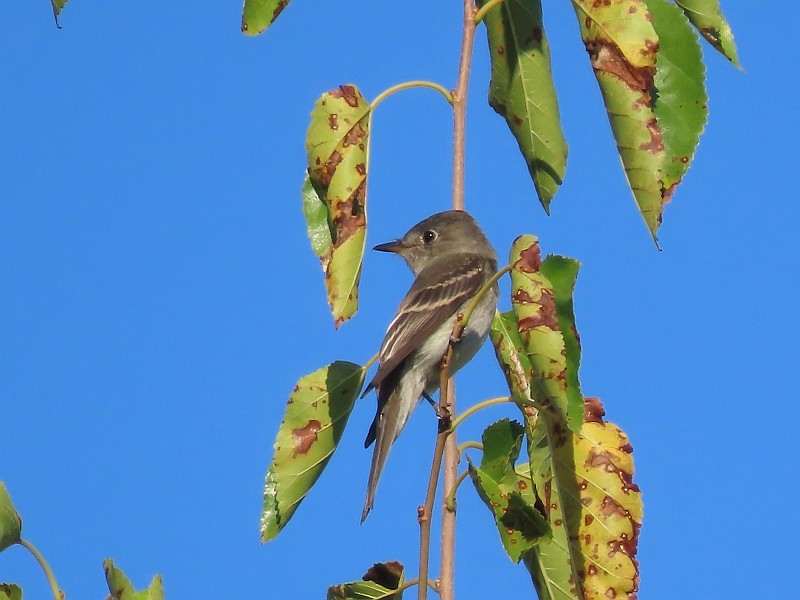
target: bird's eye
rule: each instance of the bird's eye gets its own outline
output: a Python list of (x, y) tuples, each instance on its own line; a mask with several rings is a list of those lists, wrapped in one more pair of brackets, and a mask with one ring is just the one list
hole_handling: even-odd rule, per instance
[(426, 230), (422, 235), (422, 239), (425, 244), (429, 244), (433, 242), (438, 236), (437, 232), (430, 230)]

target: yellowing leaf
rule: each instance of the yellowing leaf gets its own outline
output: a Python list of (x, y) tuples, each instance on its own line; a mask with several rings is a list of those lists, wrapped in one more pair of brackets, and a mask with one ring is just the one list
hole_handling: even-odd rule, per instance
[(244, 34), (254, 36), (259, 34), (266, 30), (289, 4), (289, 0), (244, 0), (241, 30)]
[(596, 398), (585, 398), (585, 421), (580, 433), (567, 432), (566, 436), (555, 436), (547, 431), (546, 418), (538, 422), (531, 433), (530, 460), (533, 480), (542, 497), (553, 533), (553, 541), (544, 541), (531, 550), (523, 557), (542, 598), (605, 600), (609, 598), (635, 598), (639, 576), (636, 556), (639, 530), (642, 520), (641, 490), (633, 482), (632, 449), (624, 433), (614, 425), (603, 421), (603, 407)]
[(290, 396), (274, 447), (274, 455), (266, 477), (263, 510), (261, 520), (261, 541), (265, 542), (275, 538), (292, 516), (300, 503), (316, 482), (336, 449), (364, 380), (365, 370), (362, 366), (342, 361), (338, 361), (301, 378)]
[[(576, 430), (580, 428), (582, 414), (569, 406), (582, 402), (582, 396), (568, 391), (568, 365), (565, 338), (560, 329), (559, 318), (553, 286), (541, 270), (542, 260), (537, 238), (531, 235), (522, 235), (514, 241), (510, 254), (512, 293), (512, 309), (516, 318), (519, 335), (525, 349), (530, 366), (529, 378), (532, 398), (540, 410), (553, 413), (555, 421), (569, 422), (569, 426)], [(577, 385), (577, 373), (572, 381)], [(568, 316), (564, 322), (570, 321)]]
[[(310, 182), (319, 199), (311, 202), (317, 207), (325, 207), (331, 242), (326, 250), (327, 240), (314, 249), (320, 258), (325, 277), (327, 295), (337, 328), (357, 311), (358, 289), (366, 237), (366, 188), (370, 105), (354, 85), (344, 85), (323, 95), (316, 103), (306, 137), (306, 147)], [(323, 221), (317, 212), (311, 220), (306, 210), (309, 232), (318, 231)], [(304, 210), (308, 205), (305, 198), (308, 186), (304, 186)], [(312, 234), (312, 246), (316, 242)]]

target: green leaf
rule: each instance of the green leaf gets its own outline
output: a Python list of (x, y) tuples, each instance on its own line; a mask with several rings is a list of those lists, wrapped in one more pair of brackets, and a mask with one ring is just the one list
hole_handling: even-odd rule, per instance
[[(322, 95), (315, 105), (306, 137), (306, 146), (310, 180), (320, 200), (311, 201), (317, 209), (320, 201), (326, 208), (331, 241), (329, 251), (319, 257), (323, 268), (328, 299), (337, 328), (356, 313), (358, 300), (358, 289), (366, 237), (366, 188), (369, 130), (371, 107), (354, 85), (343, 85)], [(319, 231), (321, 215), (314, 216), (314, 230)]]
[(338, 361), (301, 378), (290, 396), (274, 447), (274, 456), (266, 477), (263, 512), (261, 519), (261, 541), (265, 542), (275, 538), (292, 516), (300, 503), (320, 476), (337, 446), (364, 381), (366, 369), (359, 365), (342, 361)]
[(735, 65), (739, 67), (738, 55), (731, 29), (720, 8), (719, 0), (675, 0), (676, 4), (683, 10), (691, 22), (708, 42)]
[(19, 542), (21, 537), (22, 521), (14, 506), (10, 496), (3, 482), (0, 482), (0, 551), (4, 550), (9, 547)]
[(574, 259), (550, 254), (541, 264), (540, 271), (552, 285), (558, 326), (564, 340), (566, 367), (567, 418), (569, 423), (575, 424), (583, 422), (583, 395), (580, 388), (579, 377), (580, 356), (581, 352), (580, 340), (575, 323), (573, 304), (573, 292), (581, 262)]
[(660, 224), (664, 201), (659, 173), (665, 160), (661, 131), (652, 108), (652, 92), (656, 63), (656, 53), (659, 42), (644, 0), (610, 0), (602, 3), (591, 0), (571, 0), (577, 15), (582, 37), (604, 99), (612, 130), (630, 187), (651, 234), (657, 244), (657, 230)]
[(469, 472), (478, 494), (492, 513), (504, 548), (513, 562), (519, 562), (523, 552), (527, 551), (542, 539), (550, 537), (550, 528), (543, 515), (543, 509), (536, 506), (537, 500), (530, 477), (519, 476), (514, 465), (519, 455), (524, 433), (523, 427), (517, 422), (504, 419), (488, 427), (483, 434), (483, 453), (480, 466), (476, 467), (469, 460)]
[[(528, 376), (531, 387), (533, 399), (540, 411), (552, 414), (554, 421), (565, 422), (570, 414), (574, 415), (574, 411), (569, 410), (568, 380), (565, 341), (560, 329), (553, 286), (540, 269), (542, 262), (537, 237), (530, 235), (522, 235), (513, 242), (510, 254), (512, 293), (512, 307), (517, 323), (517, 328), (531, 366)], [(569, 426), (575, 430), (580, 430), (581, 418), (569, 420)]]
[(289, 4), (289, 0), (244, 0), (241, 30), (244, 34), (254, 36), (260, 34), (269, 27), (283, 10)]
[(22, 600), (22, 589), (18, 585), (14, 584), (0, 584), (0, 600)]
[(312, 183), (310, 178), (307, 174), (302, 189), (303, 211), (307, 226), (308, 235), (313, 251), (318, 257), (322, 258), (330, 255), (332, 246), (332, 237), (331, 230), (328, 220), (328, 210), (326, 205)]
[(683, 13), (669, 0), (647, 0), (648, 7), (654, 18), (654, 26), (660, 40), (654, 82), (654, 110), (658, 124), (661, 129), (665, 154), (661, 177), (661, 184), (665, 201), (671, 199), (676, 186), (680, 183), (689, 167), (707, 119), (708, 111), (703, 62), (699, 41)]
[(328, 589), (327, 600), (401, 600), (402, 592), (396, 591), (404, 584), (404, 568), (401, 563), (393, 561), (385, 563), (377, 563), (371, 567), (363, 577), (362, 581), (353, 582), (332, 586)]
[[(527, 164), (541, 203), (548, 213), (551, 201), (562, 182), (566, 168), (567, 146), (562, 130), (555, 88), (552, 76), (549, 46), (544, 30), (540, 0), (507, 0), (499, 6), (489, 10), (484, 19), (487, 30), (491, 60), (491, 79), (489, 93), (489, 103), (506, 121), (519, 146)], [(489, 0), (479, 0), (477, 5), (482, 6)]]
[(164, 600), (162, 584), (162, 579), (160, 575), (154, 576), (149, 586), (144, 590), (137, 592), (122, 571), (115, 567), (112, 559), (106, 559), (103, 563), (104, 570), (111, 600)]
[(585, 423), (580, 433), (568, 432), (568, 436), (560, 441), (545, 431), (541, 420), (532, 433), (530, 451), (533, 479), (538, 489), (546, 490), (544, 501), (553, 533), (553, 541), (544, 541), (526, 553), (523, 558), (541, 599), (569, 599), (598, 600), (635, 597), (639, 578), (636, 556), (639, 531), (642, 519), (641, 491), (633, 481), (632, 449), (625, 434), (614, 425), (603, 421), (603, 408), (598, 399), (586, 398), (585, 403)]

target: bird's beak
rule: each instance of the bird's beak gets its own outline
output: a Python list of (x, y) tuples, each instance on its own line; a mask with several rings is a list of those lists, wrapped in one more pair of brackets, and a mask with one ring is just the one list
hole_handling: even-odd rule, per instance
[(393, 241), (377, 245), (372, 249), (377, 251), (386, 252), (399, 253), (403, 249), (403, 245), (401, 240), (395, 240)]

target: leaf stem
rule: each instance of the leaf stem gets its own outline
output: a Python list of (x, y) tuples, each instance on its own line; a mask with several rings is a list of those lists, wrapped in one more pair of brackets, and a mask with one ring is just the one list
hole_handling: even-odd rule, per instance
[(54, 600), (64, 600), (65, 596), (59, 587), (54, 574), (52, 570), (44, 557), (32, 543), (24, 539), (20, 539), (17, 543), (27, 549), (34, 557), (44, 572), (50, 586)]
[(453, 105), (453, 99), (451, 93), (443, 86), (434, 82), (423, 80), (413, 80), (395, 85), (381, 92), (371, 103), (371, 111), (385, 99), (397, 92), (407, 89), (417, 87), (426, 87), (440, 92), (449, 104)]
[(474, 405), (467, 409), (456, 418), (452, 420), (450, 427), (453, 430), (468, 417), (482, 409), (486, 408), (493, 405), (511, 402), (514, 400), (509, 396), (502, 396), (485, 400)]
[(444, 501), (445, 509), (451, 512), (455, 512), (455, 495), (458, 488), (463, 481), (469, 473), (469, 470), (464, 470), (456, 479), (450, 491), (447, 495)]
[(462, 323), (462, 328), (466, 327), (476, 307), (485, 294), (498, 282), (501, 277), (512, 270), (512, 265), (506, 265), (491, 277), (478, 292), (470, 302), (463, 314)]
[(473, 440), (464, 442), (458, 446), (459, 455), (463, 455), (463, 452), (468, 449), (475, 449), (483, 451), (483, 445), (479, 442)]
[(476, 11), (474, 18), (474, 21), (476, 25), (481, 22), (482, 22), (486, 15), (491, 9), (500, 4), (506, 0), (490, 0)]

